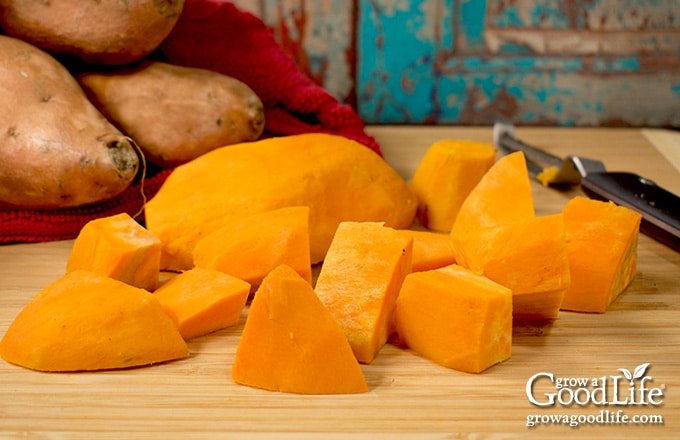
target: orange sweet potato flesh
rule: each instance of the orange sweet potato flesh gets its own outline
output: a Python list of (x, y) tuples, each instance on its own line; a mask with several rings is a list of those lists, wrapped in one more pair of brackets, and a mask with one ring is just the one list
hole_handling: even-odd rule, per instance
[(515, 317), (524, 318), (556, 319), (564, 296), (570, 285), (570, 274), (563, 214), (554, 214), (534, 217), (528, 220), (510, 222), (492, 227), (482, 228), (467, 233), (463, 236), (453, 236), (453, 242), (457, 252), (456, 260), (459, 264), (512, 290), (513, 294), (513, 313)]
[(455, 252), (449, 234), (445, 234), (436, 232), (411, 229), (399, 230), (399, 233), (413, 238), (412, 269), (413, 272), (436, 269), (442, 267), (455, 263)]
[(142, 366), (189, 357), (188, 348), (175, 326), (152, 293), (90, 271), (76, 270), (68, 273), (41, 291), (17, 316), (0, 342), (0, 356), (7, 361), (31, 369), (49, 372), (102, 370)]
[(312, 284), (312, 272), (310, 260), (309, 227), (309, 209), (306, 205), (282, 208), (228, 220), (225, 224), (198, 241), (193, 251), (193, 260), (196, 267), (216, 269), (241, 279), (256, 288), (270, 271), (282, 264), (292, 267), (308, 282)]
[(418, 166), (410, 183), (411, 188), (418, 198), (418, 209), (417, 216), (421, 224), (429, 229), (440, 232), (450, 232), (460, 207), (470, 192), (494, 163), (495, 153), (493, 146), (485, 143), (463, 140), (444, 139), (432, 144), (426, 152)]
[(474, 230), (517, 220), (528, 220), (535, 216), (533, 198), (529, 176), (527, 170), (525, 158), (523, 152), (517, 152), (501, 157), (484, 175), (462, 204), (451, 231), (452, 236), (461, 235)]
[(247, 282), (216, 270), (199, 268), (194, 268), (177, 275), (158, 288), (154, 294), (167, 314), (173, 319), (182, 337), (186, 340), (206, 335), (215, 331), (238, 324), (251, 287)]
[(412, 263), (413, 239), (379, 223), (373, 222), (344, 222), (339, 225), (317, 279), (315, 290), (322, 302), (344, 331), (357, 359), (363, 363), (371, 363), (394, 330), (393, 313), (398, 293), (405, 276), (411, 272)]
[(609, 306), (630, 283), (635, 275), (637, 259), (637, 246), (641, 217), (639, 213), (612, 203), (594, 200), (583, 197), (575, 197), (568, 202), (563, 210), (571, 276), (571, 286), (565, 294), (561, 309), (583, 312), (602, 313), (606, 312)]
[(439, 269), (409, 274), (404, 282), (397, 300), (396, 315), (397, 329), (401, 341), (422, 355), (446, 367), (470, 373), (478, 373), (511, 357), (512, 335), (512, 292), (507, 288), (457, 265), (450, 265)]
[(304, 394), (346, 394), (367, 392), (368, 388), (362, 371), (340, 327), (318, 299), (309, 283), (290, 267), (283, 264), (272, 271), (263, 281), (253, 299), (232, 366), (232, 377), (235, 383), (268, 390)]
[(118, 280), (134, 286), (152, 291), (157, 288), (160, 271), (161, 241), (138, 223), (126, 213), (115, 215), (92, 220), (83, 227), (74, 242), (66, 267), (68, 272), (80, 269), (89, 270)]
[(409, 228), (414, 220), (417, 200), (404, 180), (378, 155), (359, 143), (337, 135), (314, 133), (271, 138), (219, 148), (175, 169), (145, 208), (146, 224), (149, 230), (160, 238), (163, 244), (161, 269), (184, 270), (193, 265), (193, 248), (200, 237), (207, 235), (218, 227), (229, 217), (238, 217), (288, 206), (309, 206), (310, 250), (312, 263), (318, 263), (323, 259), (337, 227), (341, 221), (380, 221), (393, 228)]

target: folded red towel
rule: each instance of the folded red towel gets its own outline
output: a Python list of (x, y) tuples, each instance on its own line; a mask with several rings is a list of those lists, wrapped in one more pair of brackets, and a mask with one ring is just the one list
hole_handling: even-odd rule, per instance
[[(181, 17), (161, 49), (168, 61), (175, 64), (208, 69), (232, 76), (249, 85), (261, 99), (265, 107), (265, 136), (290, 135), (308, 132), (324, 132), (337, 134), (356, 140), (380, 155), (380, 148), (376, 141), (365, 132), (365, 126), (355, 111), (312, 82), (277, 44), (264, 23), (254, 15), (240, 10), (231, 3), (217, 0), (187, 0)], [(136, 182), (121, 194), (112, 200), (85, 207), (57, 210), (0, 209), (0, 243), (53, 241), (74, 238), (85, 223), (93, 219), (124, 212), (134, 216), (142, 211), (144, 199), (153, 197), (172, 170), (164, 170), (147, 176), (144, 182)], [(143, 213), (137, 218), (143, 221)]]

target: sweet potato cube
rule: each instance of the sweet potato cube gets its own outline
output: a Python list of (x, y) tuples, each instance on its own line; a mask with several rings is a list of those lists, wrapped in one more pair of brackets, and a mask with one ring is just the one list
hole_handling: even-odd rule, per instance
[(407, 229), (398, 231), (400, 233), (413, 238), (412, 267), (412, 272), (430, 270), (446, 266), (455, 263), (455, 254), (450, 235), (437, 232), (429, 231)]
[(451, 265), (435, 270), (412, 273), (406, 277), (397, 300), (396, 314), (397, 328), (401, 341), (421, 355), (449, 368), (471, 373), (478, 373), (510, 357), (512, 342), (512, 292), (507, 288), (457, 265)]
[(516, 152), (499, 158), (472, 190), (461, 206), (451, 231), (452, 236), (463, 236), (469, 232), (479, 229), (519, 220), (529, 220), (535, 216), (533, 198), (529, 176), (527, 170), (525, 157), (522, 152)]
[(242, 311), (247, 301), (251, 286), (246, 282), (217, 270), (200, 268), (194, 268), (177, 275), (158, 288), (154, 294), (166, 312), (174, 321), (182, 337), (186, 340), (205, 335), (221, 329), (235, 325), (239, 322)]
[(446, 139), (433, 143), (427, 151), (418, 166), (410, 183), (411, 188), (418, 198), (417, 216), (421, 224), (431, 230), (441, 232), (450, 232), (461, 205), (470, 192), (494, 163), (495, 155), (495, 149), (489, 144), (472, 141)]
[(289, 266), (281, 265), (266, 276), (257, 291), (251, 304), (232, 367), (232, 377), (235, 383), (268, 390), (304, 394), (345, 394), (366, 392), (368, 388), (362, 371), (341, 328), (319, 300), (310, 284)]
[(17, 316), (0, 342), (0, 355), (7, 361), (31, 369), (48, 372), (102, 370), (135, 367), (189, 357), (188, 348), (174, 324), (152, 293), (90, 271), (74, 269), (41, 291)]
[(513, 313), (515, 317), (528, 318), (556, 319), (564, 296), (571, 283), (563, 214), (554, 214), (535, 217), (528, 220), (510, 222), (493, 227), (481, 228), (461, 236), (453, 236), (454, 246), (458, 252), (456, 257), (459, 264), (512, 290), (513, 294)]
[(229, 221), (197, 242), (193, 252), (194, 266), (219, 270), (248, 282), (255, 289), (270, 271), (282, 264), (292, 267), (306, 280), (312, 284), (308, 220), (309, 216), (309, 208), (305, 206), (293, 206), (254, 214)]
[(83, 227), (74, 242), (66, 267), (67, 272), (79, 269), (89, 270), (118, 280), (137, 287), (152, 291), (157, 287), (160, 273), (160, 258), (162, 246), (160, 240), (125, 213), (92, 220)]
[(594, 200), (583, 197), (574, 197), (563, 209), (571, 275), (571, 287), (566, 291), (561, 309), (583, 312), (604, 313), (621, 292), (629, 285), (635, 275), (637, 259), (637, 246), (641, 217), (639, 213), (613, 203)]
[(343, 222), (339, 226), (329, 248), (326, 258), (322, 266), (314, 289), (322, 302), (344, 331), (357, 359), (363, 363), (370, 363), (394, 331), (393, 313), (398, 293), (405, 276), (411, 272), (413, 239), (395, 230), (374, 222)]

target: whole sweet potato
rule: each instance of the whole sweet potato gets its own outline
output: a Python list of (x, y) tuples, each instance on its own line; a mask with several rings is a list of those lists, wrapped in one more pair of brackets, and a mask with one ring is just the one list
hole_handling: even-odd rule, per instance
[(215, 148), (258, 139), (264, 128), (263, 103), (246, 84), (232, 77), (208, 70), (179, 66), (157, 61), (145, 61), (134, 67), (118, 69), (112, 72), (86, 72), (76, 76), (89, 98), (102, 113), (124, 133), (132, 137), (142, 150), (148, 160), (162, 167), (172, 167), (189, 161)]
[(34, 0), (0, 0), (0, 23), (6, 34), (26, 41), (54, 54), (67, 54), (89, 63), (115, 65), (126, 64), (140, 59), (154, 51), (167, 36), (177, 22), (184, 5), (184, 0), (62, 0), (56, 1)]
[(0, 36), (0, 133), (2, 137), (0, 144), (0, 205), (27, 208), (59, 208), (79, 206), (112, 198), (128, 187), (138, 171), (139, 159), (134, 143), (111, 124), (92, 104), (67, 69), (45, 52), (26, 42), (7, 36)]

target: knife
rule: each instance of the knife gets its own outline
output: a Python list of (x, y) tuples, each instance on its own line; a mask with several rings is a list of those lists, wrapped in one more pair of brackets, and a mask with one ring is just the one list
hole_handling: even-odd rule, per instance
[(680, 252), (680, 197), (661, 187), (651, 180), (630, 172), (609, 172), (601, 161), (576, 156), (558, 157), (540, 149), (526, 144), (515, 137), (514, 126), (507, 121), (499, 120), (494, 124), (493, 131), (494, 145), (505, 154), (521, 151), (525, 154), (529, 174), (546, 186), (557, 187), (571, 186), (580, 184), (583, 191), (590, 198), (605, 201), (609, 201), (636, 211), (642, 215), (640, 231), (676, 251)]

